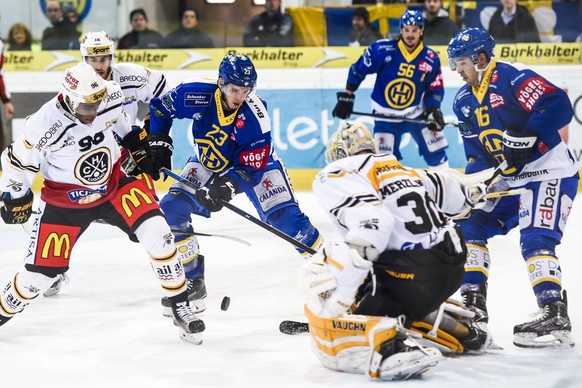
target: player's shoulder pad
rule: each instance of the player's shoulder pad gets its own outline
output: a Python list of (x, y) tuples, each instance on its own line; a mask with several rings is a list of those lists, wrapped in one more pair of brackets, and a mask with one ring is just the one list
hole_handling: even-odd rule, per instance
[(105, 101), (108, 107), (123, 103), (123, 95), (121, 87), (117, 82), (113, 81), (105, 81), (107, 89), (108, 94)]
[(261, 98), (258, 97), (255, 93), (251, 92), (246, 98), (245, 103), (248, 107), (259, 124), (262, 133), (264, 134), (271, 131), (271, 127), (270, 118), (267, 111), (266, 105)]
[(76, 125), (75, 121), (75, 117), (70, 114), (59, 107), (57, 96), (46, 103), (36, 112), (25, 119), (24, 124), (24, 134), (27, 142), (34, 146), (39, 151), (49, 145), (61, 135), (68, 127)]

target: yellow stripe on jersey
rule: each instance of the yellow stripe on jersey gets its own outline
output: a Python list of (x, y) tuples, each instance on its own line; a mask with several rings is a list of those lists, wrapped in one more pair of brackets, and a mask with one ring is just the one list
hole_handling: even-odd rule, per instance
[(233, 124), (236, 117), (238, 111), (242, 105), (242, 103), (230, 116), (225, 116), (224, 112), (222, 108), (221, 97), (221, 89), (217, 88), (214, 95), (217, 108), (217, 114), (219, 121), (220, 126), (223, 127)]

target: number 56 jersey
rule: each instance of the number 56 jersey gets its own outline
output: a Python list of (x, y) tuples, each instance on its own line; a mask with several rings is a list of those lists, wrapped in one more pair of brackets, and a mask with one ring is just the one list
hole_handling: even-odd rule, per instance
[(441, 171), (430, 172), (408, 168), (401, 165), (393, 155), (367, 154), (344, 158), (330, 164), (318, 174), (313, 184), (313, 190), (322, 207), (328, 212), (346, 242), (361, 242), (357, 245), (372, 245), (381, 252), (385, 250), (428, 249), (442, 241), (445, 232), (454, 227), (453, 223), (447, 220), (444, 214), (459, 214), (466, 210), (467, 206), (464, 188), (453, 176)]
[(8, 192), (14, 197), (21, 197), (31, 185), (39, 170), (44, 180), (41, 198), (52, 205), (75, 208), (89, 205), (94, 206), (106, 200), (117, 188), (120, 172), (118, 161), (121, 153), (114, 132), (122, 139), (131, 129), (128, 119), (123, 110), (123, 96), (118, 83), (107, 81), (108, 96), (99, 104), (97, 116), (91, 124), (83, 124), (71, 113), (63, 101), (63, 96), (59, 94), (45, 104), (35, 113), (26, 119), (23, 132), (2, 154), (2, 167), (3, 173), (0, 179), (0, 190)]

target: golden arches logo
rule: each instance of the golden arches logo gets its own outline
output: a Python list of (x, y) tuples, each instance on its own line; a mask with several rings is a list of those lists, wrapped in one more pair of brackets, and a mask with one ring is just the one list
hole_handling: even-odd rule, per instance
[(71, 247), (70, 236), (67, 234), (60, 235), (55, 232), (50, 233), (45, 242), (41, 255), (42, 259), (48, 259), (49, 257), (51, 246), (52, 248), (52, 257), (61, 257), (67, 260), (69, 260)]
[(153, 201), (148, 195), (141, 190), (137, 188), (131, 188), (128, 193), (123, 194), (121, 197), (121, 203), (122, 207), (128, 218), (133, 215), (133, 209), (137, 208), (141, 203), (151, 204)]
[(399, 78), (390, 82), (385, 89), (385, 99), (390, 108), (397, 109), (403, 109), (409, 107), (413, 103), (416, 93), (416, 86), (413, 81), (403, 78)]

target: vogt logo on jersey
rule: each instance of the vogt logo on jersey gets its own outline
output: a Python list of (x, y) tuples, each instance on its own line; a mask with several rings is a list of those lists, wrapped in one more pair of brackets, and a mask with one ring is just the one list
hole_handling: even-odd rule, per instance
[(184, 94), (184, 106), (193, 107), (202, 106), (206, 106), (210, 105), (212, 93), (191, 93), (189, 92)]
[(258, 170), (266, 168), (268, 156), (268, 150), (270, 146), (266, 145), (261, 148), (248, 151), (241, 152), (239, 160), (240, 164), (254, 168), (256, 170)]
[(543, 78), (539, 77), (535, 77), (524, 81), (517, 91), (516, 96), (520, 104), (526, 111), (531, 112), (534, 110), (534, 106), (541, 96), (542, 96), (546, 93), (551, 93), (555, 92), (555, 88), (547, 84)]

